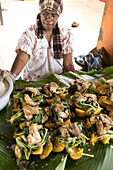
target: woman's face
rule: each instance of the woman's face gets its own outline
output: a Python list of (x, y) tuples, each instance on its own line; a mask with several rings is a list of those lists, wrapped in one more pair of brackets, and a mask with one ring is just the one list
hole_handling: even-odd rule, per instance
[(49, 9), (45, 10), (41, 13), (41, 22), (44, 29), (45, 30), (53, 30), (53, 29), (55, 26), (58, 20), (58, 16), (59, 17), (57, 13), (55, 11), (51, 10), (47, 10)]

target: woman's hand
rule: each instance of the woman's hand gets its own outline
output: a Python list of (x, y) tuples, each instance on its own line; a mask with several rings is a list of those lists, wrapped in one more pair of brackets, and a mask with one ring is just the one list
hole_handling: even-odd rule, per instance
[(74, 72), (79, 72), (79, 70), (76, 70), (74, 67), (74, 65), (72, 59), (72, 53), (68, 53), (70, 54), (65, 54), (63, 60), (63, 65), (65, 72), (71, 71)]
[(9, 77), (14, 81), (15, 81), (16, 75), (15, 74), (10, 72), (11, 71), (5, 70), (0, 69), (0, 73), (1, 79), (4, 79), (5, 77)]

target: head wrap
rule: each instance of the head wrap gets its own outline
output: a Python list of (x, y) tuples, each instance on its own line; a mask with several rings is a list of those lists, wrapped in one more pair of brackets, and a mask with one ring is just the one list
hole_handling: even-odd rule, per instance
[(39, 8), (40, 12), (41, 12), (46, 9), (55, 10), (58, 15), (60, 15), (62, 13), (63, 9), (63, 1), (61, 0), (39, 0)]
[[(55, 10), (58, 15), (60, 15), (62, 13), (63, 9), (63, 1), (61, 0), (39, 0), (40, 13), (37, 15), (37, 17), (36, 32), (38, 39), (42, 39), (43, 37), (43, 27), (41, 21), (40, 14), (42, 11), (46, 9)], [(54, 54), (54, 58), (59, 59), (63, 57), (62, 44), (60, 30), (58, 25), (58, 21), (57, 23), (52, 33), (53, 33), (53, 46)]]

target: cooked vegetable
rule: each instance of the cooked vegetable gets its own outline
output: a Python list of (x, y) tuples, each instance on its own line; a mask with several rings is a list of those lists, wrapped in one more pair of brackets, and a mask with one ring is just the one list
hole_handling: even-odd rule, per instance
[(42, 154), (43, 150), (43, 147), (40, 147), (40, 148), (32, 152), (33, 155), (38, 155)]
[(58, 143), (56, 140), (53, 148), (53, 152), (60, 152), (64, 150), (64, 144), (62, 143)]
[(83, 148), (71, 147), (73, 148), (71, 148), (68, 150), (65, 151), (68, 153), (69, 153), (70, 157), (74, 160), (80, 159), (83, 155)]
[(93, 133), (89, 136), (91, 137), (90, 142), (93, 146), (94, 146), (97, 141), (99, 140), (98, 137), (98, 136)]
[(22, 151), (20, 146), (18, 145), (16, 145), (15, 148), (15, 155), (17, 159), (21, 160), (22, 158)]
[(48, 140), (46, 146), (45, 144), (45, 148), (43, 150), (42, 154), (40, 154), (40, 159), (42, 159), (42, 160), (47, 158), (51, 152), (53, 148), (53, 145), (50, 140)]
[(17, 113), (12, 116), (10, 120), (11, 124), (14, 124), (15, 120), (16, 121), (23, 116), (23, 111), (21, 110), (20, 109)]
[(108, 138), (106, 138), (102, 139), (102, 143), (105, 144), (109, 144), (110, 138), (109, 136)]
[(31, 154), (35, 155), (39, 155), (40, 159), (46, 159), (52, 151), (57, 153), (58, 152), (67, 152), (73, 160), (80, 159), (83, 155), (92, 157), (94, 156), (83, 152), (84, 147), (87, 143), (94, 146), (97, 141), (107, 145), (113, 137), (113, 133), (112, 129), (113, 125), (113, 112), (112, 114), (113, 106), (113, 91), (112, 80), (108, 80), (101, 78), (98, 83), (88, 82), (80, 79), (76, 79), (75, 81), (70, 83), (70, 87), (68, 89), (65, 87), (60, 87), (54, 82), (49, 83), (44, 85), (39, 91), (37, 88), (27, 87), (15, 95), (14, 95), (12, 116), (10, 120), (11, 124), (15, 126), (14, 136), (13, 136), (16, 142), (15, 153), (16, 158), (20, 160), (24, 158), (27, 160), (29, 160)]

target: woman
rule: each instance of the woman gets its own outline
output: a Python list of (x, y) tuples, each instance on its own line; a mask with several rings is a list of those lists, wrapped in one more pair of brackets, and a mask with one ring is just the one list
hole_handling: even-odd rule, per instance
[(61, 14), (63, 10), (63, 4), (62, 0), (39, 0), (40, 13), (37, 16), (37, 24), (32, 26), (24, 32), (19, 40), (18, 44), (16, 49), (17, 55), (12, 67), (11, 71), (15, 77), (23, 70), (23, 79), (27, 81), (35, 81), (43, 78), (47, 76), (51, 73), (62, 74), (65, 69), (66, 73), (68, 71), (75, 71), (72, 59), (72, 35), (69, 29), (65, 29), (59, 26), (58, 23), (58, 19)]

